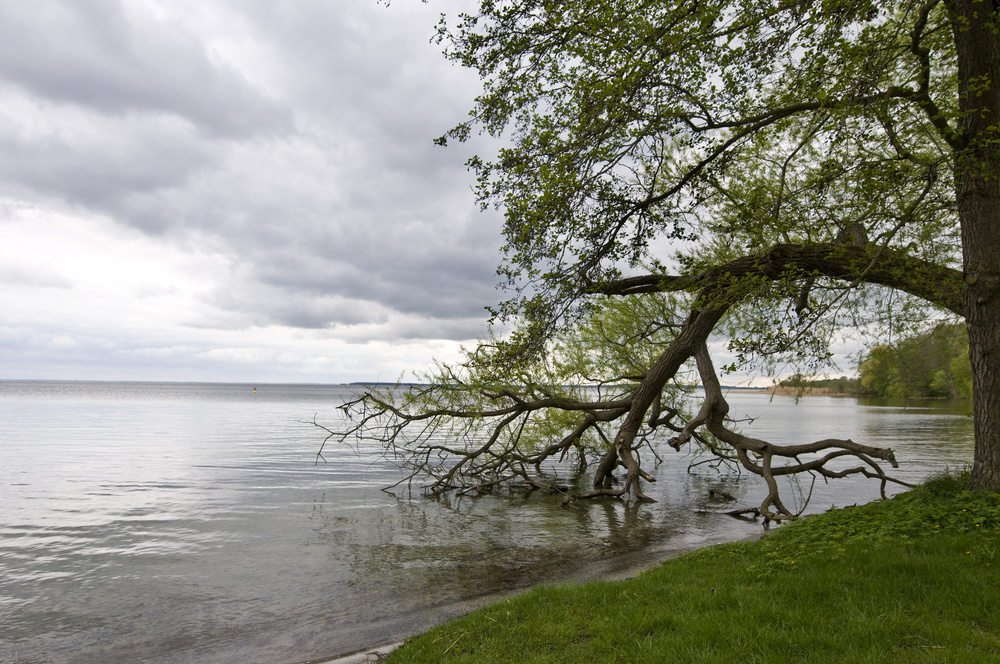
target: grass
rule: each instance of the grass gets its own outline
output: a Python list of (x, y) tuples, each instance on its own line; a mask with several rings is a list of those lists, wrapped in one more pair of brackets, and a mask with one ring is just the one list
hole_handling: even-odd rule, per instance
[(676, 558), (627, 581), (539, 587), (413, 637), (390, 656), (390, 664), (417, 662), (513, 662), (522, 663), (631, 662), (783, 662), (1000, 662), (1000, 495), (965, 492), (961, 478), (943, 477), (890, 500), (828, 512), (782, 527), (763, 540), (711, 547)]

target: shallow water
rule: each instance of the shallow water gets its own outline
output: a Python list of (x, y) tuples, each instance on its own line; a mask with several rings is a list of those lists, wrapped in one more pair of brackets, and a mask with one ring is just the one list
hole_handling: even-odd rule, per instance
[[(374, 450), (326, 449), (327, 464), (313, 465), (322, 434), (310, 422), (315, 414), (332, 424), (347, 387), (343, 386), (244, 385), (118, 383), (0, 382), (0, 662), (295, 662), (334, 655), (402, 637), (492, 598), (538, 582), (575, 580), (611, 575), (646, 565), (681, 550), (758, 533), (761, 526), (725, 517), (708, 498), (709, 488), (724, 488), (750, 506), (761, 501), (760, 482), (700, 467), (687, 472), (694, 458), (667, 450), (649, 492), (659, 503), (636, 507), (613, 501), (559, 506), (558, 499), (536, 494), (513, 499), (487, 497), (448, 502), (379, 491), (399, 476)], [(939, 402), (903, 404), (822, 397), (801, 399), (732, 392), (732, 413), (758, 416), (740, 426), (749, 434), (779, 442), (802, 442), (834, 435), (896, 448), (902, 479), (916, 481), (945, 467), (959, 467), (971, 461), (972, 433), (966, 406)], [(877, 483), (853, 478), (814, 487), (810, 511), (871, 500), (879, 495)], [(811, 487), (804, 485), (788, 493), (790, 504), (800, 503)]]

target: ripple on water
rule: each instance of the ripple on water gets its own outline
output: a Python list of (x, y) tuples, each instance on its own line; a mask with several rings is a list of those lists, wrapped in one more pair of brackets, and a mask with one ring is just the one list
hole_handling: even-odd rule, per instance
[[(378, 490), (400, 477), (373, 449), (325, 448), (326, 464), (313, 465), (322, 438), (307, 421), (315, 412), (332, 413), (343, 388), (268, 388), (269, 398), (254, 399), (248, 386), (161, 385), (35, 386), (22, 391), (0, 382), (0, 449), (5, 463), (0, 490), (0, 661), (52, 662), (213, 662), (307, 660), (344, 652), (407, 633), (466, 610), (478, 602), (538, 582), (590, 578), (645, 566), (679, 549), (746, 536), (760, 527), (721, 517), (707, 498), (709, 488), (724, 488), (749, 505), (761, 500), (757, 480), (703, 469), (687, 473), (693, 458), (666, 451), (651, 492), (658, 504), (634, 508), (609, 500), (561, 508), (558, 500), (539, 495), (433, 500)], [(802, 442), (837, 435), (895, 448), (908, 480), (972, 457), (969, 419), (937, 407), (920, 411), (882, 404), (860, 406), (852, 400), (773, 398), (732, 394), (733, 410), (758, 416), (743, 431), (779, 442)], [(858, 478), (815, 487), (813, 510), (876, 498), (878, 486)]]

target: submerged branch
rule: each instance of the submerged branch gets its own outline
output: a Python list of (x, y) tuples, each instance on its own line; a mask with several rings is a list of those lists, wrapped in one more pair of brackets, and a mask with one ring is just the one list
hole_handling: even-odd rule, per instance
[[(762, 477), (768, 486), (768, 494), (760, 506), (760, 512), (766, 519), (775, 520), (790, 519), (796, 516), (783, 505), (775, 477), (803, 473), (816, 473), (827, 478), (839, 478), (858, 473), (881, 480), (881, 494), (884, 499), (886, 483), (890, 481), (906, 486), (910, 484), (888, 477), (874, 458), (887, 462), (895, 469), (898, 465), (892, 449), (862, 445), (850, 440), (827, 439), (799, 445), (780, 445), (742, 435), (724, 426), (729, 409), (706, 346), (702, 345), (696, 352), (698, 369), (707, 395), (699, 417), (710, 433), (733, 448), (742, 466), (747, 470)], [(830, 462), (845, 457), (853, 457), (863, 462), (863, 466), (835, 471), (827, 466)], [(775, 459), (784, 460), (795, 459), (794, 463), (775, 466)], [(805, 461), (799, 460), (800, 455), (820, 455)]]
[[(623, 385), (604, 384), (602, 388), (566, 387), (525, 379), (525, 385), (487, 383), (477, 376), (492, 379), (493, 360), (480, 347), (461, 368), (469, 377), (442, 366), (438, 383), (401, 390), (365, 393), (342, 406), (348, 421), (342, 430), (327, 430), (326, 442), (374, 441), (408, 473), (402, 481), (426, 480), (422, 487), (429, 492), (489, 493), (502, 489), (544, 489), (566, 495), (565, 501), (604, 497), (651, 502), (642, 485), (656, 480), (642, 465), (646, 447), (658, 461), (650, 439), (669, 431), (668, 444), (676, 450), (693, 443), (717, 458), (734, 463), (763, 479), (768, 491), (758, 511), (767, 520), (791, 519), (797, 516), (782, 503), (777, 478), (800, 474), (836, 479), (857, 474), (880, 480), (882, 493), (890, 479), (882, 464), (898, 467), (892, 451), (835, 438), (793, 445), (779, 445), (740, 434), (729, 426), (728, 409), (706, 342), (730, 308), (753, 296), (754, 286), (764, 282), (792, 282), (820, 277), (880, 284), (909, 292), (955, 312), (959, 307), (960, 273), (882, 248), (852, 244), (780, 244), (759, 255), (743, 257), (697, 275), (673, 277), (653, 275), (629, 278), (590, 287), (587, 292), (617, 295), (676, 290), (698, 291), (684, 323), (658, 326), (658, 340), (621, 332), (630, 343), (646, 342), (653, 358), (643, 371), (622, 371), (623, 367), (611, 367), (615, 374), (635, 376)], [(694, 416), (684, 416), (682, 397), (669, 387), (693, 359), (705, 390), (705, 399)], [(577, 493), (551, 473), (560, 470), (576, 477), (596, 462), (591, 490)], [(858, 465), (842, 468), (844, 459), (858, 461)], [(620, 467), (625, 476), (612, 475)]]

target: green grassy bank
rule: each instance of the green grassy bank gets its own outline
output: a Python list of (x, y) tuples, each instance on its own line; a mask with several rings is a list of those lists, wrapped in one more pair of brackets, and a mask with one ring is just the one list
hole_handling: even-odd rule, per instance
[(413, 662), (600, 662), (945, 662), (1000, 663), (1000, 495), (966, 493), (957, 478), (941, 478), (891, 500), (830, 512), (781, 527), (761, 541), (715, 546), (673, 559), (628, 581), (540, 587), (414, 637), (390, 656), (390, 664)]

